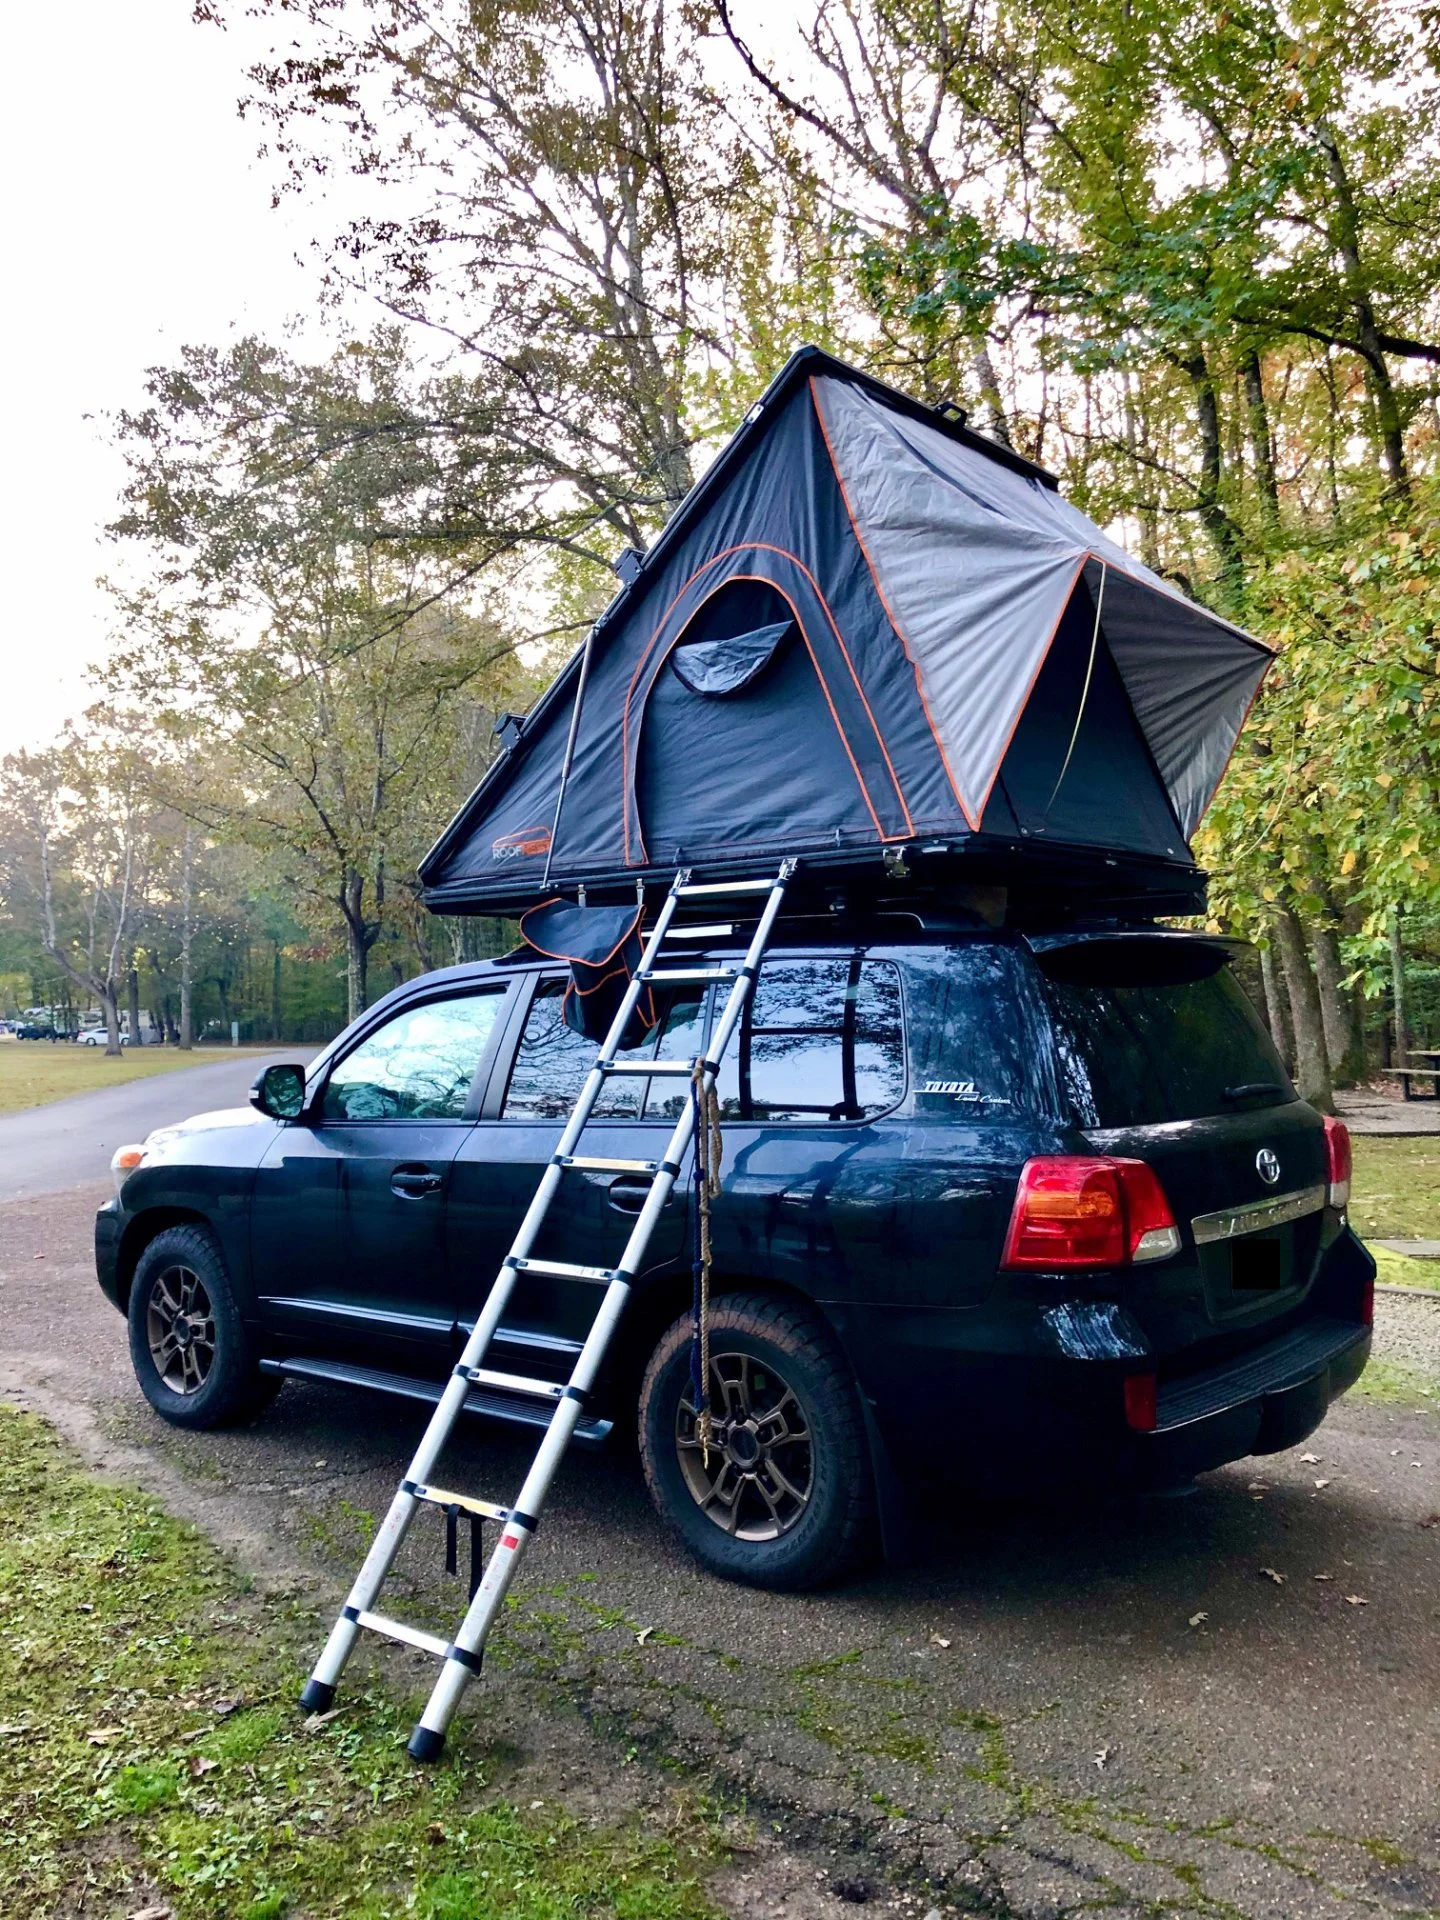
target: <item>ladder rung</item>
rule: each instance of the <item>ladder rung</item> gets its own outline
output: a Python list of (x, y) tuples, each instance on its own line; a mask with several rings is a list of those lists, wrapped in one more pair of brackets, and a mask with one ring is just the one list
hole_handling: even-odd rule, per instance
[(398, 1642), (410, 1645), (442, 1659), (448, 1657), (449, 1643), (443, 1639), (407, 1624), (374, 1613), (362, 1611), (358, 1616), (358, 1626)]
[(661, 1162), (577, 1155), (568, 1156), (556, 1155), (553, 1163), (565, 1168), (656, 1175), (661, 1171)]
[(732, 980), (738, 976), (738, 969), (719, 967), (703, 968), (685, 968), (660, 971), (650, 970), (641, 972), (638, 977), (646, 982), (690, 982), (694, 983), (715, 981)]
[(447, 1490), (424, 1485), (413, 1487), (413, 1497), (443, 1507), (457, 1507), (480, 1518), (501, 1522), (508, 1521), (511, 1510), (497, 1504)]
[(517, 1271), (553, 1277), (579, 1280), (609, 1285), (619, 1277), (616, 1270), (543, 1259), (515, 1257), (509, 1262)]
[(727, 938), (734, 934), (734, 923), (715, 924), (681, 927), (671, 926), (666, 935), (666, 940), (703, 940)]
[(638, 1061), (614, 1062), (599, 1061), (600, 1070), (608, 1075), (627, 1076), (690, 1076), (693, 1070), (693, 1063), (688, 1061)]
[(563, 1384), (485, 1368), (471, 1368), (466, 1370), (466, 1376), (473, 1385), (555, 1401), (563, 1397), (565, 1389)]
[(770, 892), (777, 883), (773, 880), (764, 879), (724, 883), (687, 884), (675, 889), (677, 896), (683, 898), (724, 895), (738, 895)]

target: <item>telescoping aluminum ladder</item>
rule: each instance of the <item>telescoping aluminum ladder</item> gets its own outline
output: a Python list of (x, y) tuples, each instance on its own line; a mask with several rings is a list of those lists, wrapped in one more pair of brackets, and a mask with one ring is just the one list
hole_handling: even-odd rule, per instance
[[(645, 987), (730, 981), (729, 994), (702, 1061), (702, 1095), (710, 1091), (738, 1024), (797, 863), (787, 859), (774, 879), (694, 885), (687, 869), (676, 874), (631, 982), (472, 1332), (303, 1692), (300, 1704), (311, 1713), (328, 1711), (343, 1669), (362, 1629), (420, 1649), (444, 1663), (408, 1748), (417, 1761), (437, 1758), (465, 1687), (480, 1668), (484, 1644), (538, 1523), (549, 1490), (591, 1391), (655, 1228), (693, 1140), (695, 1102), (687, 1099), (661, 1161), (588, 1157), (576, 1151), (602, 1089), (613, 1075), (693, 1077), (696, 1061), (618, 1060), (623, 1036)], [(500, 1535), (453, 1642), (371, 1611), (414, 1517), (426, 1502), (446, 1510), (452, 1550), (456, 1513), (500, 1523)], [(433, 1486), (430, 1479), (473, 1385), (506, 1391), (551, 1403), (554, 1409), (516, 1503), (509, 1508)], [(525, 1272), (591, 1283), (605, 1291), (567, 1384), (558, 1384), (486, 1369), (482, 1363), (519, 1277)], [(567, 1172), (586, 1169), (654, 1176), (619, 1265), (612, 1269), (533, 1258), (530, 1251)], [(742, 966), (666, 966), (665, 942), (682, 901), (766, 894)], [(730, 927), (678, 927), (673, 938), (722, 937)]]

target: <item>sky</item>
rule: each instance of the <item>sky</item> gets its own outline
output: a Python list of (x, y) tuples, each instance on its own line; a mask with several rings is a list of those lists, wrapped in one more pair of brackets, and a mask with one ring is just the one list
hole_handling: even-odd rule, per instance
[(76, 0), (61, 13), (33, 4), (10, 9), (6, 26), (8, 86), (0, 122), (0, 210), (13, 277), (0, 304), (5, 458), (0, 466), (0, 753), (43, 745), (89, 701), (83, 669), (105, 653), (112, 613), (96, 578), (111, 562), (101, 540), (123, 477), (101, 415), (142, 399), (144, 368), (174, 356), (186, 341), (223, 341), (237, 331), (278, 332), (289, 317), (315, 309), (314, 273), (297, 262), (311, 235), (297, 211), (271, 211), (269, 177), (254, 157), (256, 133), (236, 116), (247, 47), (231, 34), (191, 24), (189, 0)]

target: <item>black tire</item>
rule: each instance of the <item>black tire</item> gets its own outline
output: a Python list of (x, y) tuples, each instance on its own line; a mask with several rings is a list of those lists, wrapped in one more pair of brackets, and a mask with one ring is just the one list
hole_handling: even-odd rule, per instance
[(170, 1424), (191, 1429), (209, 1429), (250, 1420), (275, 1398), (281, 1380), (260, 1373), (253, 1341), (241, 1318), (219, 1245), (207, 1227), (184, 1224), (161, 1232), (142, 1252), (131, 1287), (127, 1314), (132, 1365), (140, 1387), (153, 1409)]
[(640, 1447), (649, 1493), (665, 1525), (701, 1564), (724, 1579), (778, 1591), (796, 1591), (823, 1585), (852, 1570), (874, 1549), (875, 1495), (864, 1423), (855, 1383), (834, 1339), (817, 1317), (799, 1304), (759, 1294), (732, 1294), (715, 1301), (710, 1314), (711, 1402), (717, 1436), (707, 1467), (693, 1437), (690, 1315), (675, 1321), (653, 1353), (642, 1382), (639, 1411)]

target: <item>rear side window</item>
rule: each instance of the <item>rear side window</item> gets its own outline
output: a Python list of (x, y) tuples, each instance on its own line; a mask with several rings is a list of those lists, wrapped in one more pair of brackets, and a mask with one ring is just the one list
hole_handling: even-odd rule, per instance
[(1248, 1111), (1297, 1098), (1265, 1028), (1218, 948), (1135, 941), (1056, 950), (1040, 957), (1051, 1009), (1061, 1091), (1077, 1124), (1101, 1129), (1178, 1121)]
[(741, 1026), (718, 1075), (721, 1106), (725, 1118), (774, 1122), (859, 1122), (891, 1109), (903, 1098), (906, 1081), (900, 977), (893, 964), (857, 956), (766, 960)]
[[(598, 1043), (567, 1026), (562, 1012), (567, 979), (542, 980), (530, 1008), (505, 1097), (503, 1115), (505, 1119), (560, 1120), (568, 1118), (600, 1050)], [(603, 1090), (592, 1111), (596, 1118), (664, 1120), (677, 1118), (686, 1096), (671, 1081), (616, 1077)], [(676, 995), (663, 1002), (660, 1022), (636, 1049), (622, 1051), (620, 1059), (688, 1059), (700, 1054), (703, 1034), (702, 1005), (698, 993), (685, 1000)]]
[(1025, 955), (1003, 942), (980, 940), (946, 947), (914, 947), (905, 958), (915, 1115), (955, 1121), (1004, 1123), (1051, 1110), (1054, 1097), (1047, 1067), (1043, 1012)]

